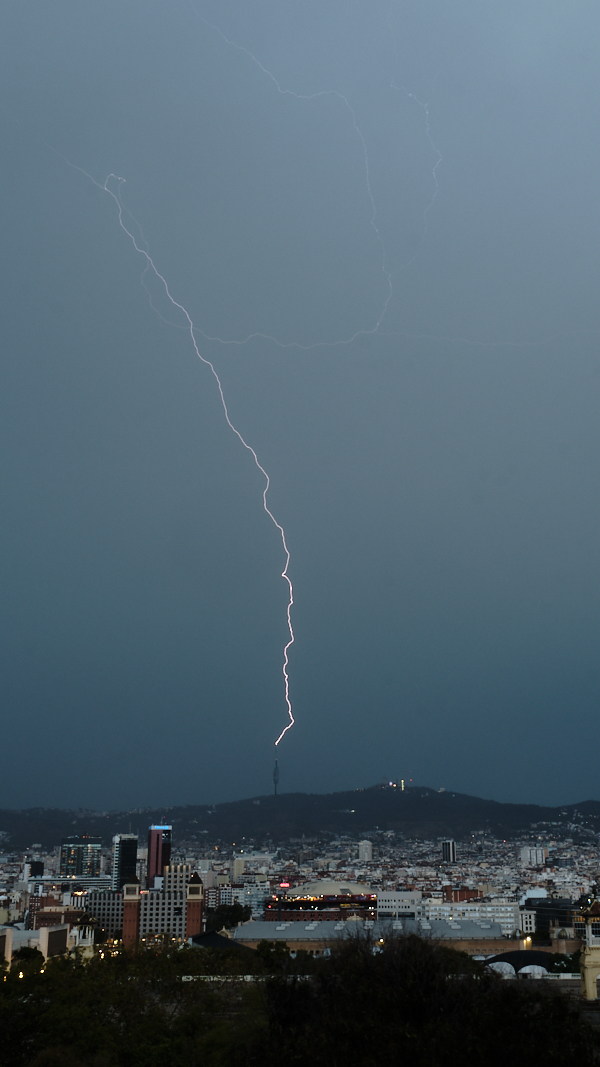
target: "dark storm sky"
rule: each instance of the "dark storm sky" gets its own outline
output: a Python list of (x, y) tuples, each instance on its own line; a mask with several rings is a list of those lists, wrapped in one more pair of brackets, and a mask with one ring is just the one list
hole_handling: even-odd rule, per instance
[(140, 284), (144, 263), (119, 227), (115, 201), (100, 187), (111, 172), (121, 177), (126, 218), (193, 319), (202, 354), (216, 363), (233, 419), (271, 475), (270, 505), (287, 532), (296, 600), (290, 678), (297, 724), (278, 749), (282, 789), (325, 791), (402, 777), (499, 799), (556, 802), (599, 796), (598, 507), (600, 380), (598, 138), (600, 13), (596, 0), (294, 0), (56, 0), (3, 2), (0, 43), (1, 133), (2, 369), (0, 403), (2, 522), (1, 804), (113, 807), (223, 800), (269, 790), (275, 738), (286, 722), (281, 671), (286, 599), (281, 542), (262, 510), (262, 478), (224, 421), (214, 381), (157, 286)]

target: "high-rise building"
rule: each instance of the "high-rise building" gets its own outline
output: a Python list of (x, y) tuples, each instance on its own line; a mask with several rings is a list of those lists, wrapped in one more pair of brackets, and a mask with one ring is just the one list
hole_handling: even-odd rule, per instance
[(442, 858), (443, 862), (452, 863), (456, 863), (456, 845), (454, 840), (447, 840), (442, 842)]
[(368, 862), (372, 862), (372, 843), (368, 840), (359, 841), (358, 850), (358, 857), (359, 861)]
[(184, 890), (192, 878), (192, 869), (191, 864), (170, 864), (163, 867), (163, 883), (162, 887), (164, 891)]
[(136, 877), (138, 839), (136, 834), (116, 834), (113, 838), (113, 865), (111, 889), (116, 890), (121, 890), (124, 884), (133, 882)]
[(82, 905), (98, 922), (98, 929), (103, 932), (106, 937), (112, 937), (118, 934), (120, 935), (123, 928), (123, 890), (109, 890), (90, 891), (82, 898)]
[(163, 875), (163, 868), (170, 863), (172, 825), (151, 825), (149, 829), (147, 867), (147, 887), (150, 889), (154, 887), (154, 877)]
[(169, 935), (181, 942), (185, 938), (201, 932), (203, 919), (204, 888), (198, 875), (192, 873), (191, 864), (169, 864), (171, 849), (171, 826), (150, 826), (148, 848), (148, 870), (153, 882), (144, 890), (135, 876), (135, 857), (137, 852), (137, 841), (134, 835), (115, 835), (114, 844), (124, 862), (129, 850), (129, 863), (133, 866), (134, 874), (119, 887), (105, 892), (92, 892), (84, 896), (82, 906), (96, 918), (105, 934), (110, 936), (121, 931), (124, 947), (132, 947), (141, 940), (146, 940), (155, 936)]
[(546, 860), (548, 856), (548, 849), (544, 847), (525, 847), (520, 849), (520, 859), (522, 864), (530, 866), (544, 866)]
[(60, 854), (60, 878), (74, 878), (81, 876), (88, 878), (93, 877), (97, 878), (100, 874), (101, 862), (101, 849), (102, 841), (100, 837), (93, 837), (85, 835), (62, 839)]
[(240, 882), (244, 873), (245, 867), (245, 859), (242, 857), (234, 857), (230, 863), (230, 881), (235, 884)]

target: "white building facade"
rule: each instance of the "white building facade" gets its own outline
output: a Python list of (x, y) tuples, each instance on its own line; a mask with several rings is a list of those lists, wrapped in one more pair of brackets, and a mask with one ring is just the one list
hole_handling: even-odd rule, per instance
[(422, 891), (377, 891), (377, 919), (409, 917), (420, 918), (422, 914)]
[(466, 902), (452, 903), (433, 898), (422, 902), (422, 917), (427, 920), (444, 920), (448, 922), (466, 920), (481, 923), (496, 923), (500, 925), (503, 936), (513, 936), (522, 933), (535, 933), (535, 913), (530, 911), (522, 911), (517, 901), (506, 898), (485, 901), (481, 900)]
[(520, 860), (523, 865), (530, 866), (544, 866), (546, 860), (548, 856), (548, 849), (541, 847), (525, 847), (520, 850)]
[(373, 854), (372, 842), (368, 840), (361, 840), (358, 845), (358, 859), (362, 862), (372, 862)]

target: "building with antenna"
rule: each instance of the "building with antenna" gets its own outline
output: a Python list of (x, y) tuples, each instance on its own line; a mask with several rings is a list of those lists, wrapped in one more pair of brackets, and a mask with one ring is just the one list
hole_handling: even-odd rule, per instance
[(274, 794), (276, 796), (278, 792), (279, 776), (278, 762), (276, 758), (275, 767), (273, 772)]
[(154, 886), (154, 878), (163, 876), (163, 867), (170, 865), (171, 847), (171, 835), (172, 829), (171, 825), (153, 825), (149, 827), (147, 870), (147, 887), (151, 890)]

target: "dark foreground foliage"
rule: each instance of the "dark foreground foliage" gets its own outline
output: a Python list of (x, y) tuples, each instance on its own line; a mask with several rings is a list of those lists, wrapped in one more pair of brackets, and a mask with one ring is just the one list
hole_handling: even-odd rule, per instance
[(213, 909), (207, 909), (206, 916), (206, 931), (208, 932), (221, 930), (223, 928), (230, 929), (236, 926), (240, 922), (244, 922), (249, 920), (251, 916), (251, 911), (250, 907), (244, 906), (237, 901), (231, 905), (220, 905)]
[[(503, 982), (459, 952), (412, 938), (390, 941), (377, 952), (365, 941), (346, 942), (329, 960), (295, 959), (264, 944), (249, 963), (237, 955), (190, 949), (109, 955), (84, 965), (74, 960), (54, 960), (40, 973), (26, 973), (20, 979), (15, 968), (0, 986), (0, 1059), (4, 1067), (256, 1067), (419, 1067), (498, 1067), (542, 1064), (581, 1067), (600, 1063), (600, 1039), (580, 1018), (570, 998), (536, 982)], [(220, 974), (228, 979), (221, 982), (181, 982), (181, 975)], [(263, 976), (260, 982), (239, 981), (235, 973), (252, 970)]]
[(273, 983), (268, 990), (269, 1038), (288, 1067), (326, 1067), (381, 1067), (388, 1064), (410, 1063), (412, 1067), (453, 1067), (457, 1065), (585, 1064), (598, 1062), (599, 1039), (581, 1021), (566, 995), (522, 982), (504, 982), (458, 952), (411, 938), (391, 942), (376, 956), (363, 941), (346, 946), (332, 959), (329, 971), (322, 971), (309, 983)]

